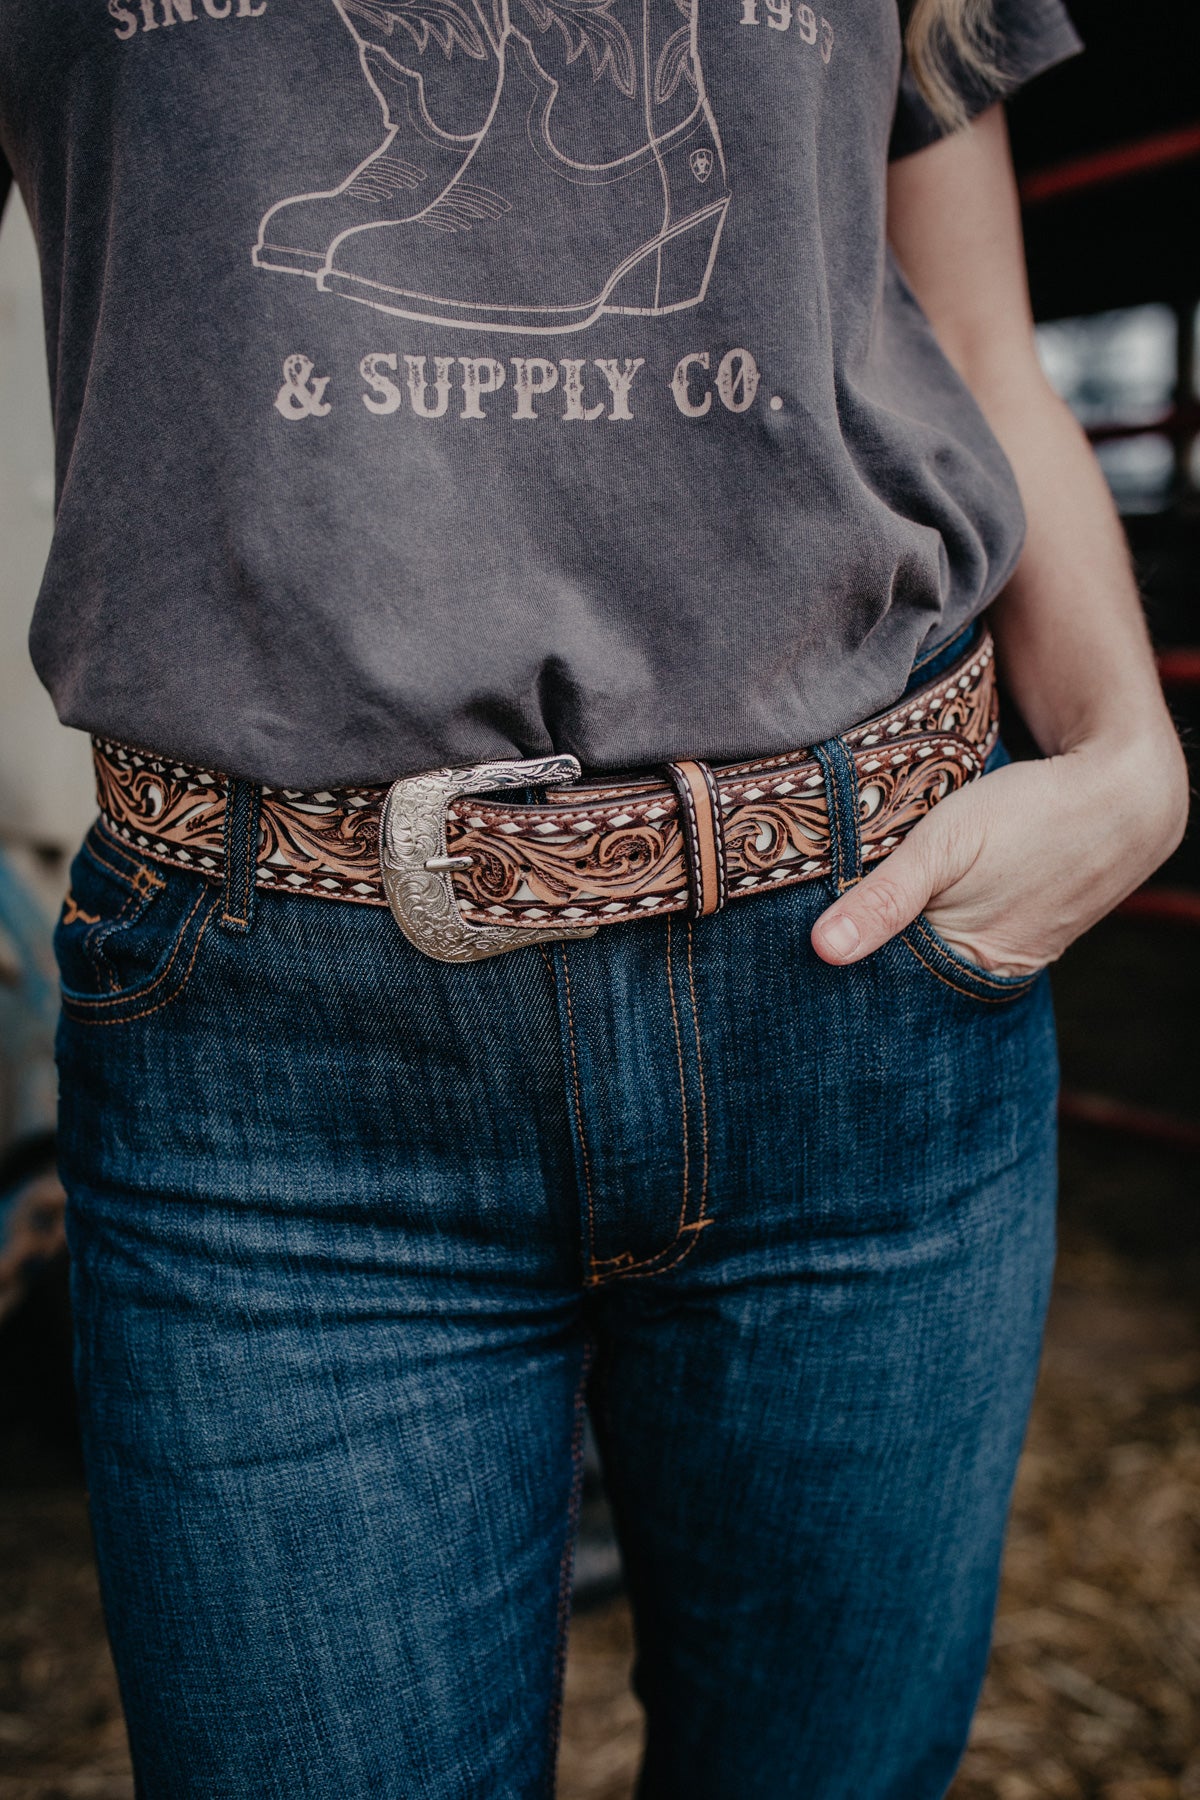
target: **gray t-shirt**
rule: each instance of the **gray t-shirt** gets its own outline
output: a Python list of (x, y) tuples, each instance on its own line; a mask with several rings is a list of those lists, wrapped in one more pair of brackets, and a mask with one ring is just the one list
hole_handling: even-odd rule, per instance
[[(1022, 543), (1022, 512), (1010, 468), (884, 247), (886, 163), (939, 135), (903, 68), (898, 0), (635, 0), (4, 0), (0, 12), (0, 145), (30, 209), (40, 249), (57, 452), (57, 525), (31, 632), (34, 658), (65, 722), (281, 786), (374, 782), (441, 763), (570, 750), (596, 772), (694, 754), (718, 761), (810, 744), (892, 702), (917, 659), (976, 616), (1009, 576)], [(1011, 87), (1079, 48), (1060, 0), (998, 0), (996, 54)], [(964, 82), (972, 112), (996, 96)]]

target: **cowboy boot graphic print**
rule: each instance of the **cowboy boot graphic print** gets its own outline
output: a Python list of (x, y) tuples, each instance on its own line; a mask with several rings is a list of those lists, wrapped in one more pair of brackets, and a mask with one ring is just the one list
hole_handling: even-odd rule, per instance
[[(316, 276), (325, 264), (329, 246), (338, 235), (363, 224), (402, 221), (427, 208), (459, 173), (490, 113), (499, 75), (494, 25), (464, 0), (332, 0), (356, 47), (361, 70), (382, 111), (384, 138), (334, 186), (288, 197), (271, 206), (261, 220), (251, 259), (260, 268)], [(475, 193), (472, 203), (485, 217), (490, 209), (504, 209), (499, 197)]]
[[(706, 292), (730, 198), (719, 131), (704, 86), (697, 36), (696, 0), (491, 0), (493, 11), (474, 14), (495, 59), (497, 80), (491, 108), (452, 175), (441, 187), (412, 191), (402, 217), (394, 205), (364, 218), (346, 183), (335, 196), (352, 214), (338, 234), (323, 236), (327, 252), (316, 274), (317, 288), (399, 316), (449, 325), (548, 335), (584, 329), (606, 313), (658, 315), (699, 304)], [(376, 0), (334, 0), (339, 7), (376, 5)]]
[[(704, 87), (698, 48), (695, 0), (501, 0), (498, 91), (488, 122), (459, 174), (436, 201), (404, 224), (352, 228), (332, 244), (317, 286), (388, 312), (443, 324), (545, 335), (580, 330), (607, 313), (659, 314), (695, 305), (706, 291), (730, 197), (719, 133)], [(505, 210), (482, 218), (469, 202), (475, 189), (504, 198)]]

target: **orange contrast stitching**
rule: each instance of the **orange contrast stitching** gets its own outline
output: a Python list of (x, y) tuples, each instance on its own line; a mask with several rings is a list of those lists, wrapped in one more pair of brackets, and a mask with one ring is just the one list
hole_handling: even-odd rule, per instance
[[(177, 986), (152, 1006), (132, 1015), (101, 1019), (93, 1018), (76, 1018), (76, 1022), (90, 1025), (109, 1026), (131, 1023), (150, 1016), (162, 1009), (182, 993), (190, 980), (206, 930), (216, 911), (219, 901), (214, 901), (200, 927), (188, 966)], [(70, 1015), (71, 1009), (64, 997), (63, 1008)], [(131, 1000), (138, 996), (131, 995), (124, 998)], [(171, 957), (173, 962), (179, 945)], [(96, 1004), (112, 1004), (103, 1001)]]
[(120, 926), (135, 903), (144, 902), (147, 897), (145, 889), (137, 884), (136, 877), (116, 914), (109, 921), (97, 920), (94, 929), (87, 932), (84, 943), (84, 950), (92, 964), (99, 979), (106, 981), (110, 992), (115, 992), (119, 984), (115, 971), (104, 967), (105, 945), (112, 934)]
[(96, 847), (97, 840), (103, 842), (105, 847), (136, 867), (137, 859), (135, 854), (112, 840), (111, 833), (104, 831), (104, 818), (101, 813), (89, 829), (84, 840), (84, 848), (107, 868), (120, 875), (121, 879), (126, 880), (130, 879), (128, 870), (116, 870), (114, 866), (104, 861)]
[[(710, 1217), (704, 1217), (685, 1225), (675, 1239), (660, 1252), (645, 1261), (617, 1271), (609, 1276), (590, 1276), (584, 1284), (589, 1287), (598, 1287), (609, 1281), (637, 1279), (667, 1272), (681, 1263), (691, 1251), (700, 1233), (715, 1221)], [(687, 1238), (687, 1242), (666, 1262), (662, 1261), (675, 1247), (681, 1237)]]
[[(1019, 992), (1022, 986), (1031, 985), (1036, 976), (1031, 976), (1015, 981), (991, 975), (982, 970), (970, 969), (971, 978), (996, 990), (998, 994)], [(910, 928), (919, 932), (935, 952), (945, 955), (946, 951), (938, 941), (935, 933), (918, 918), (912, 921)]]
[(105, 946), (109, 937), (123, 922), (136, 901), (145, 900), (156, 890), (164, 887), (165, 883), (132, 855), (116, 845), (106, 846), (132, 866), (122, 869), (101, 855), (93, 840), (100, 827), (98, 823), (88, 832), (84, 846), (84, 853), (128, 889), (125, 899), (114, 916), (107, 921), (81, 914), (77, 908), (73, 915), (64, 915), (63, 924), (71, 923), (74, 917), (86, 918), (93, 928), (85, 934), (83, 948), (99, 980), (106, 982), (110, 991), (115, 993), (119, 985), (115, 972), (104, 967)]
[(63, 903), (63, 911), (61, 923), (65, 926), (77, 922), (93, 925), (100, 923), (100, 919), (98, 915), (89, 914), (79, 907), (72, 892), (68, 891)]
[[(628, 1251), (600, 1260), (592, 1260), (593, 1286), (604, 1280), (624, 1277), (658, 1263), (675, 1248), (685, 1228), (689, 1190), (689, 1148), (688, 1115), (684, 1065), (671, 962), (671, 919), (668, 915), (666, 922), (666, 972), (676, 1048), (680, 1084), (683, 1146), (683, 1181), (680, 1213), (676, 1232), (669, 1242), (645, 1258), (634, 1260)], [(599, 1275), (601, 1270), (608, 1271), (607, 1275)]]
[(899, 940), (934, 977), (952, 990), (981, 1004), (1004, 1004), (1007, 1000), (1016, 998), (1028, 991), (1036, 977), (1009, 990), (1003, 994), (983, 994), (954, 982), (925, 958), (906, 936), (902, 935)]
[[(177, 957), (190, 925), (206, 896), (201, 892), (179, 930), (167, 964), (154, 980), (144, 987), (122, 995), (103, 998), (70, 995), (70, 1004), (77, 1007), (106, 1008), (138, 1000), (153, 992), (167, 977)], [(64, 992), (64, 1007), (68, 1000), (68, 993)], [(220, 902), (213, 902), (214, 908)]]
[(85, 842), (85, 852), (122, 882), (137, 891), (139, 882), (143, 882), (150, 888), (161, 888), (166, 884), (133, 855), (114, 843), (105, 840), (106, 848), (123, 857), (133, 868), (120, 868), (99, 854), (90, 832)]

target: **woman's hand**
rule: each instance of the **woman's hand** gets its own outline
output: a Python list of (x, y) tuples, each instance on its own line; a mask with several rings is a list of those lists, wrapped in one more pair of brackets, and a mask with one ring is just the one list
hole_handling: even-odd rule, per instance
[(1114, 748), (1086, 745), (1046, 760), (1006, 765), (947, 797), (916, 825), (901, 845), (821, 916), (813, 930), (813, 946), (828, 963), (852, 963), (874, 951), (924, 912), (939, 935), (969, 959), (1000, 975), (1028, 975), (1052, 962), (1079, 936), (1143, 881), (1180, 842), (1187, 813), (1187, 773), (1173, 732), (1147, 744)]

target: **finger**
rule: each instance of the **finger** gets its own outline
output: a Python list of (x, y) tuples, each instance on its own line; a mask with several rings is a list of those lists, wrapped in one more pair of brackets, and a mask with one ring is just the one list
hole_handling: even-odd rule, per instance
[(819, 957), (834, 964), (852, 963), (872, 953), (912, 922), (925, 909), (933, 893), (946, 885), (944, 846), (940, 841), (943, 833), (924, 829), (933, 823), (932, 813), (881, 863), (820, 916), (812, 930), (812, 943)]

